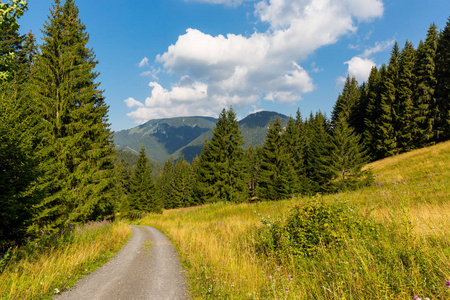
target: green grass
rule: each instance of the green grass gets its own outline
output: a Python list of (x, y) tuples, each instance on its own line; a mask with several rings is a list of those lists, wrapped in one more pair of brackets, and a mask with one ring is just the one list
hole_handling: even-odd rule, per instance
[(295, 205), (304, 205), (315, 199), (306, 197), (274, 202), (234, 205), (221, 203), (196, 208), (165, 211), (163, 215), (151, 215), (141, 220), (141, 224), (156, 226), (168, 235), (177, 247), (184, 265), (188, 269), (191, 293), (194, 299), (396, 299), (411, 299), (416, 295), (433, 299), (450, 299), (450, 291), (444, 283), (450, 279), (450, 239), (448, 233), (450, 225), (450, 141), (438, 145), (379, 161), (369, 165), (376, 177), (376, 185), (356, 191), (323, 196), (319, 199), (328, 205), (343, 204), (351, 214), (356, 214), (375, 224), (376, 231), (366, 231), (361, 235), (348, 234), (339, 247), (320, 247), (313, 256), (294, 256), (287, 252), (277, 256), (264, 254), (257, 249), (261, 242), (261, 233), (268, 229), (261, 222), (261, 216), (268, 220), (283, 222)]
[(0, 275), (0, 299), (49, 299), (54, 295), (74, 285), (79, 278), (91, 272), (109, 260), (125, 243), (131, 235), (131, 231), (129, 227), (122, 223), (105, 222), (90, 222), (83, 226), (75, 228), (73, 232), (47, 242), (45, 247), (29, 245), (15, 250), (9, 254), (11, 258)]

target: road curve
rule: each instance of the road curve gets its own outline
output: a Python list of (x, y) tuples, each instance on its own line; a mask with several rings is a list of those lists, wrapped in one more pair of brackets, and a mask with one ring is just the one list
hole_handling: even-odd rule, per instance
[(189, 299), (186, 280), (176, 251), (167, 237), (155, 228), (147, 226), (132, 226), (132, 236), (128, 242), (113, 259), (94, 272), (79, 280), (75, 287), (55, 297), (54, 300), (122, 300), (167, 299)]

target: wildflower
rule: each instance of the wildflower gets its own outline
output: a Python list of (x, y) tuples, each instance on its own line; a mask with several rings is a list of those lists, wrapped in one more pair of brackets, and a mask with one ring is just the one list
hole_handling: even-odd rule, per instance
[(449, 289), (450, 287), (450, 281), (446, 281), (445, 284)]
[(293, 279), (293, 277), (289, 274), (288, 273), (288, 278), (291, 282)]
[(269, 275), (269, 279), (272, 280), (272, 275)]
[(276, 267), (276, 268), (278, 272), (281, 271), (281, 267), (279, 266)]
[(418, 295), (415, 295), (413, 299), (416, 300), (421, 300), (421, 297), (420, 299)]
[(61, 292), (57, 289), (59, 288), (55, 288), (55, 289), (54, 293), (57, 294), (59, 294)]
[(288, 293), (289, 291), (288, 287), (287, 289), (286, 287), (285, 292)]

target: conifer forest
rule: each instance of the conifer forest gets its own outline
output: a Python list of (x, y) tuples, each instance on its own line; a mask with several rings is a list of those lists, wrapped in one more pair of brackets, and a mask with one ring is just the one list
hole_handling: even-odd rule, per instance
[(376, 183), (370, 169), (364, 169), (366, 163), (450, 140), (450, 17), (444, 29), (431, 24), (419, 45), (415, 46), (408, 42), (403, 45), (394, 44), (389, 60), (379, 68), (373, 67), (367, 82), (358, 82), (349, 75), (329, 117), (324, 112), (295, 112), (284, 127), (277, 118), (268, 126), (264, 146), (243, 148), (244, 143), (233, 107), (223, 108), (209, 140), (205, 140), (201, 154), (192, 161), (168, 159), (155, 181), (145, 147), (141, 148), (135, 168), (131, 168), (125, 160), (118, 158), (108, 120), (108, 106), (97, 78), (95, 53), (87, 46), (89, 38), (85, 25), (80, 21), (79, 12), (74, 0), (55, 0), (43, 28), (43, 41), (38, 45), (32, 32), (24, 35), (19, 33), (20, 18), (27, 10), (27, 1), (13, 0), (6, 4), (1, 2), (0, 37), (0, 253), (22, 244), (59, 233), (92, 220), (112, 219), (118, 216), (140, 216), (148, 212), (159, 213), (166, 209), (195, 206), (215, 202), (229, 202), (234, 203), (281, 200), (297, 195), (311, 195), (350, 190)]

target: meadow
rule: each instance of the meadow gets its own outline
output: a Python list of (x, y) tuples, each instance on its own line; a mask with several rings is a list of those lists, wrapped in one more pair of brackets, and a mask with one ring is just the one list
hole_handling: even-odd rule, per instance
[[(375, 162), (367, 166), (375, 174), (375, 185), (358, 190), (328, 195), (300, 196), (282, 201), (238, 204), (219, 203), (198, 207), (164, 211), (163, 215), (151, 214), (138, 222), (143, 225), (155, 226), (167, 234), (179, 250), (181, 260), (189, 274), (189, 282), (193, 299), (411, 299), (415, 297), (435, 299), (450, 299), (450, 241), (448, 230), (450, 223), (450, 141)], [(298, 233), (298, 218), (304, 221), (302, 232)], [(322, 223), (314, 221), (313, 215), (321, 217)], [(293, 240), (293, 236), (301, 236), (301, 242)]]
[(74, 285), (78, 279), (92, 271), (103, 264), (123, 246), (131, 235), (131, 230), (126, 224), (118, 222), (101, 221), (97, 222), (89, 222), (70, 231), (41, 241), (37, 244), (32, 244), (10, 251), (0, 262), (0, 299), (49, 299), (53, 296)]

